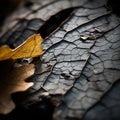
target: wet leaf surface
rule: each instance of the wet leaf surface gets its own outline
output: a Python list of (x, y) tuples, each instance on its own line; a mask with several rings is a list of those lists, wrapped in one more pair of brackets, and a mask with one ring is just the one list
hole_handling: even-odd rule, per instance
[[(32, 5), (29, 10), (24, 9), (24, 13), (19, 11), (18, 21), (17, 19), (16, 24), (12, 29), (9, 25), (10, 30), (3, 35), (1, 39), (1, 45), (6, 43), (11, 44), (15, 44), (18, 46), (29, 36), (38, 32), (42, 27), (47, 32), (43, 35), (45, 39), (42, 44), (44, 49), (43, 53), (38, 62), (34, 76), (29, 79), (29, 81), (34, 81), (34, 85), (25, 93), (24, 98), (20, 103), (25, 107), (29, 104), (30, 101), (34, 101), (37, 95), (39, 96), (45, 92), (47, 92), (51, 95), (55, 96), (62, 101), (58, 104), (57, 103), (54, 110), (51, 114), (50, 112), (45, 112), (46, 116), (50, 113), (53, 118), (46, 118), (46, 120), (54, 119), (55, 120), (92, 120), (90, 119), (101, 120), (105, 119), (107, 120), (120, 119), (120, 114), (115, 111), (120, 111), (119, 102), (119, 95), (118, 93), (120, 89), (119, 84), (120, 76), (119, 71), (120, 73), (120, 39), (120, 21), (119, 17), (114, 14), (111, 10), (106, 7), (107, 1), (105, 0), (100, 1), (92, 0), (69, 0), (59, 1), (55, 0), (49, 1), (38, 1)], [(49, 25), (47, 21), (51, 21), (52, 18), (56, 18), (59, 13), (63, 13), (64, 15), (65, 10), (70, 8), (74, 8), (72, 14), (68, 14), (67, 20), (63, 20), (63, 24), (57, 24), (61, 21), (58, 15), (57, 21)], [(50, 29), (45, 29), (50, 27), (51, 28), (57, 28), (50, 35)], [(11, 18), (11, 22), (13, 25), (16, 15), (12, 15), (15, 17)], [(58, 94), (62, 96), (60, 99), (57, 95)], [(99, 118), (99, 111), (101, 111), (101, 115)], [(118, 83), (118, 88), (117, 86), (113, 83)], [(44, 115), (41, 112), (40, 116)], [(34, 112), (32, 116), (36, 115)], [(16, 95), (20, 97), (20, 94)], [(51, 100), (53, 96), (49, 99)], [(45, 105), (47, 104), (45, 101)], [(111, 91), (108, 93), (106, 92)]]

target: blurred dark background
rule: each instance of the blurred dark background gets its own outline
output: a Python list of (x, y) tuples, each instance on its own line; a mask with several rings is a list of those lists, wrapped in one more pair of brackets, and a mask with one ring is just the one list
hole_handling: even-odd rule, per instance
[(119, 16), (120, 16), (120, 0), (108, 0), (107, 2), (107, 6), (111, 8), (113, 12), (114, 13)]
[(26, 0), (0, 0), (0, 27), (2, 25), (5, 19), (9, 14), (10, 16), (10, 12), (11, 13), (21, 4)]
[[(6, 17), (12, 13), (18, 6), (25, 3), (26, 2), (30, 2), (30, 0), (0, 0), (0, 25), (1, 27)], [(107, 0), (107, 1), (106, 5), (112, 9), (114, 13), (120, 16), (120, 0)]]

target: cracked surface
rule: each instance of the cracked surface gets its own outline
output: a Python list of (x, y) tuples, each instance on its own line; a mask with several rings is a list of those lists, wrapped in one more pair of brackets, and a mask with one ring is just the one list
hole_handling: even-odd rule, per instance
[[(120, 105), (120, 101), (119, 103), (120, 98), (119, 93), (120, 85), (120, 81), (118, 81), (118, 83), (117, 81), (115, 85), (114, 83), (114, 87), (99, 101), (101, 102), (99, 102), (91, 109), (87, 112), (83, 120), (96, 120), (94, 119), (101, 120), (105, 119), (108, 120), (118, 120), (120, 117), (119, 118)], [(104, 111), (104, 115), (103, 113)]]
[[(19, 12), (22, 13), (18, 17), (22, 18), (26, 15), (25, 19), (16, 22), (17, 24), (10, 30), (6, 34), (2, 36), (1, 40), (1, 45), (7, 42), (9, 44), (15, 43), (15, 47), (22, 43), (25, 39), (36, 32), (45, 22), (51, 16), (64, 9), (72, 7), (77, 7), (72, 15), (64, 25), (60, 26), (58, 30), (50, 36), (46, 38), (43, 44), (44, 52), (40, 59), (42, 60), (37, 64), (36, 69), (36, 74), (29, 80), (35, 82), (34, 86), (30, 88), (29, 93), (33, 94), (38, 90), (41, 94), (42, 89), (43, 89), (53, 95), (60, 94), (63, 96), (63, 100), (60, 105), (56, 107), (53, 115), (55, 120), (75, 120), (79, 119), (88, 120), (104, 120), (102, 119), (111, 120), (116, 118), (120, 119), (119, 113), (115, 111), (120, 109), (119, 95), (118, 92), (120, 89), (119, 81), (115, 85), (114, 83), (120, 79), (120, 39), (120, 19), (105, 8), (105, 0), (98, 1), (82, 0), (65, 0), (57, 1), (54, 0), (42, 2), (38, 0), (29, 10), (24, 10), (27, 12)], [(28, 100), (33, 99), (33, 95), (28, 95)], [(16, 17), (13, 15), (12, 20)], [(104, 111), (104, 114), (100, 113)], [(111, 111), (112, 115), (110, 116)]]

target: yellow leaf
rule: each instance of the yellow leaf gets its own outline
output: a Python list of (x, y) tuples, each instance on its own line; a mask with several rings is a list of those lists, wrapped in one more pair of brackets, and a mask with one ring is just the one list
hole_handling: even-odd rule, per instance
[(43, 40), (39, 34), (35, 34), (31, 36), (30, 36), (25, 42), (16, 48), (14, 49), (9, 48), (9, 46), (5, 45), (1, 47), (0, 48), (0, 61), (10, 59), (17, 59), (31, 57), (36, 57), (42, 54), (42, 51), (43, 49), (41, 45), (43, 41)]

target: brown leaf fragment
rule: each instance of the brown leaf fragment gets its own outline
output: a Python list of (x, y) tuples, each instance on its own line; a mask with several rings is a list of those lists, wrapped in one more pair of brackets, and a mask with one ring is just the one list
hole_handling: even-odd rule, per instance
[(100, 28), (94, 27), (94, 32), (102, 33), (102, 30), (98, 29)]
[(95, 40), (96, 38), (95, 34), (90, 33), (92, 34), (80, 35), (80, 38), (83, 40), (89, 40), (87, 39)]
[(34, 74), (35, 69), (34, 64), (25, 65), (20, 67), (13, 67), (13, 61), (4, 61), (4, 62), (0, 64), (0, 68), (3, 67), (4, 67), (3, 71), (0, 70), (0, 114), (6, 114), (12, 111), (15, 107), (15, 105), (13, 101), (12, 102), (11, 94), (15, 93), (16, 92), (24, 91), (26, 90), (33, 85), (33, 82), (25, 82), (26, 79)]
[(87, 40), (89, 37), (89, 35), (80, 35), (80, 38), (83, 40)]

